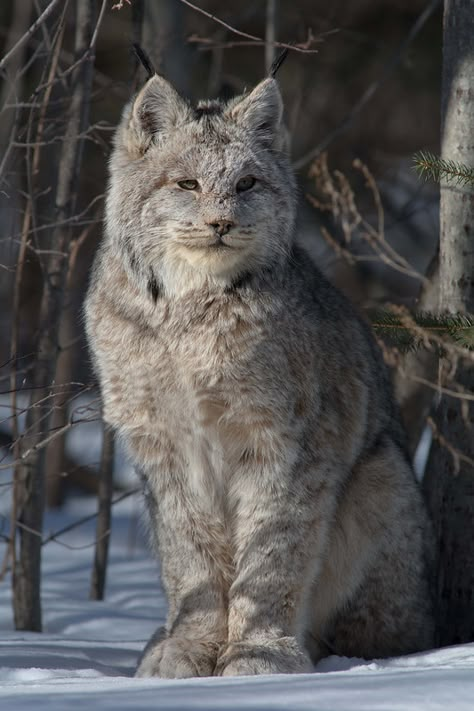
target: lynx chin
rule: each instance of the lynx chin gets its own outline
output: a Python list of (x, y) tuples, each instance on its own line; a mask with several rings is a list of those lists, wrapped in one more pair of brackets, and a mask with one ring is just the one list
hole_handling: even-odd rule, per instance
[(87, 334), (102, 392), (104, 416), (125, 441), (143, 483), (153, 544), (159, 559), (169, 607), (166, 627), (155, 631), (139, 662), (137, 676), (179, 677), (304, 672), (329, 653), (370, 658), (406, 653), (427, 648), (434, 642), (429, 587), (433, 537), (407, 455), (403, 433), (388, 374), (371, 332), (343, 295), (328, 282), (297, 243), (295, 232), (295, 184), (286, 149), (281, 97), (275, 78), (264, 79), (254, 90), (225, 104), (213, 100), (190, 107), (163, 78), (155, 74), (125, 109), (115, 137), (107, 199), (105, 236), (98, 253), (86, 302)]

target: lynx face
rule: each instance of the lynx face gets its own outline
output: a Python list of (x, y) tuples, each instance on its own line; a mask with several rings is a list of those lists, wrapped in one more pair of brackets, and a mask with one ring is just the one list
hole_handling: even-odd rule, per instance
[(278, 262), (286, 256), (292, 238), (294, 215), (294, 184), (283, 146), (281, 122), (282, 104), (276, 81), (266, 79), (250, 94), (224, 105), (218, 102), (201, 103), (194, 110), (180, 98), (171, 86), (160, 77), (154, 75), (125, 112), (116, 139), (111, 165), (111, 188), (107, 204), (107, 225), (109, 236), (118, 242), (128, 271), (145, 287), (163, 289), (170, 295), (200, 287), (207, 281), (228, 284), (243, 274)]

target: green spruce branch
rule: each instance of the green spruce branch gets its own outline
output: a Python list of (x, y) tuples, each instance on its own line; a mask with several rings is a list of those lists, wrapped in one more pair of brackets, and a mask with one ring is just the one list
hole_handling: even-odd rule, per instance
[(427, 151), (419, 151), (413, 157), (414, 167), (420, 177), (426, 180), (430, 179), (439, 182), (443, 179), (447, 182), (455, 185), (470, 186), (474, 186), (474, 168), (452, 160), (445, 160)]
[[(429, 341), (430, 332), (435, 336), (441, 337), (446, 336), (458, 345), (474, 351), (474, 315), (458, 314), (451, 314), (437, 315), (427, 312), (409, 313), (410, 320), (424, 331)], [(395, 346), (401, 351), (415, 350), (423, 344), (423, 339), (412, 329), (403, 322), (403, 318), (390, 311), (379, 310), (370, 314), (372, 327), (377, 335), (391, 345)]]

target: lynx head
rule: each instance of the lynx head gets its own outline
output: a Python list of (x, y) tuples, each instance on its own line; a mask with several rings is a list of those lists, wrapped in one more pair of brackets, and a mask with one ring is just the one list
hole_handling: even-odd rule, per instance
[(292, 237), (295, 207), (294, 180), (285, 151), (282, 121), (282, 101), (276, 81), (271, 78), (265, 79), (253, 91), (226, 104), (216, 101), (200, 102), (195, 109), (182, 99), (168, 82), (158, 75), (153, 75), (125, 110), (115, 138), (115, 145), (111, 160), (111, 179), (107, 205), (107, 235), (118, 246), (128, 271), (141, 287), (155, 295), (160, 289), (171, 296), (208, 284), (230, 285), (242, 276), (282, 262), (287, 257)]

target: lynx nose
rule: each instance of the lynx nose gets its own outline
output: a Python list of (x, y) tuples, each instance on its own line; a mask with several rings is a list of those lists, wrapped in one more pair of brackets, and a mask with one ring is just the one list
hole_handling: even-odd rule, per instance
[(227, 234), (233, 225), (233, 223), (227, 220), (223, 220), (215, 222), (209, 224), (219, 236), (223, 236), (223, 235)]

